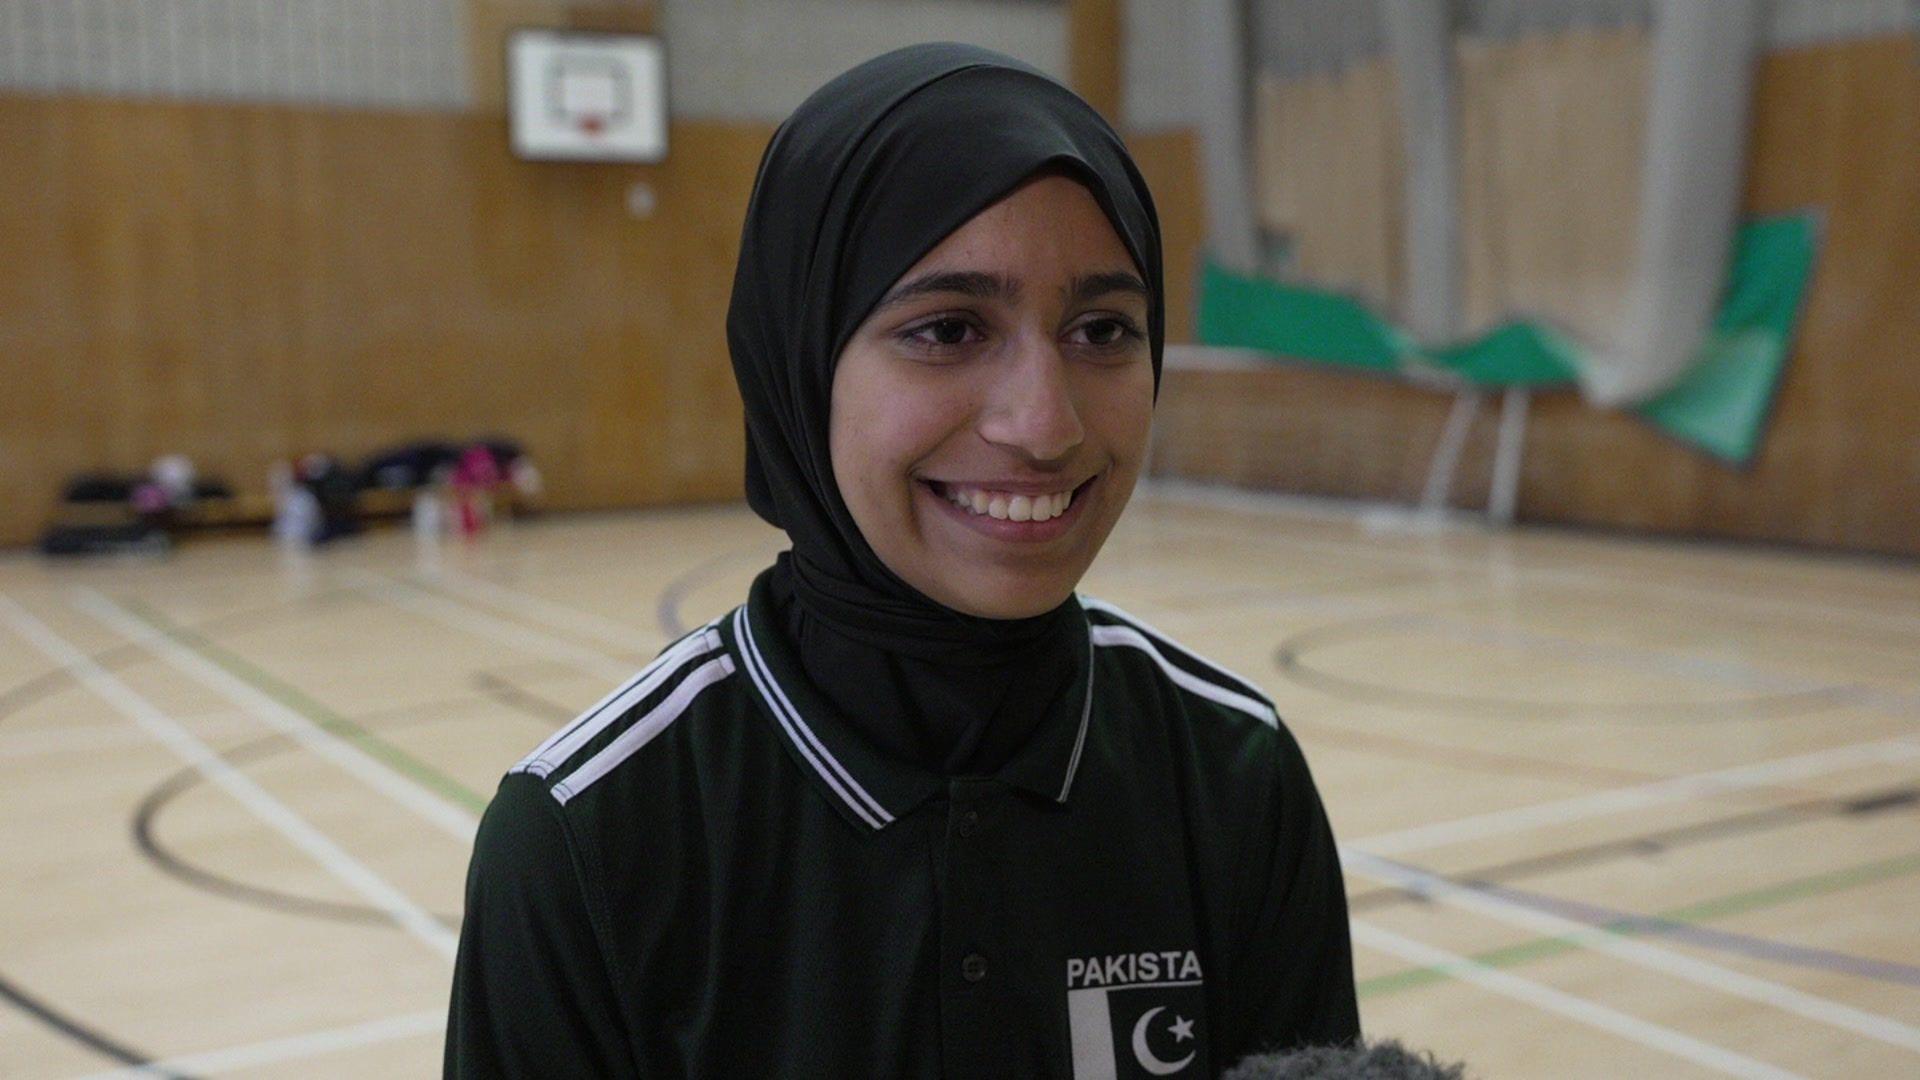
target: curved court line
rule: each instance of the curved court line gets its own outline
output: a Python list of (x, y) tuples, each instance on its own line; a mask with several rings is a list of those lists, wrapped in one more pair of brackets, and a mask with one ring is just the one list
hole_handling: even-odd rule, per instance
[[(663, 587), (657, 597), (655, 606), (656, 624), (670, 640), (682, 637), (691, 630), (680, 613), (680, 608), (693, 591), (718, 577), (718, 570), (731, 562), (742, 561), (748, 557), (761, 558), (760, 550), (736, 549), (713, 556), (678, 574)], [(777, 553), (763, 557), (773, 559)]]
[(1633, 965), (1911, 1051), (1920, 1052), (1920, 1029), (1896, 1020), (1630, 938), (1605, 927), (1592, 927), (1566, 917), (1451, 881), (1448, 877), (1341, 845), (1343, 868), (1422, 893), (1435, 901), (1543, 935), (1563, 939)]
[[(183, 884), (210, 894), (283, 914), (357, 924), (369, 924), (390, 928), (393, 924), (387, 913), (377, 907), (305, 896), (237, 880), (202, 867), (176, 853), (158, 838), (157, 823), (163, 811), (176, 799), (200, 784), (205, 777), (196, 769), (189, 765), (174, 772), (148, 793), (136, 807), (128, 825), (137, 851), (159, 870)], [(268, 734), (219, 752), (221, 757), (239, 768), (297, 747), (292, 737), (282, 734)], [(450, 929), (458, 930), (461, 916), (434, 912), (433, 917)], [(446, 722), (441, 717), (417, 722)]]
[(1444, 972), (1447, 976), (1619, 1036), (1635, 1043), (1729, 1075), (1760, 1080), (1788, 1080), (1799, 1075), (1557, 989), (1491, 967), (1474, 960), (1392, 932), (1357, 919), (1351, 925), (1354, 944)]
[(130, 1074), (145, 1077), (160, 1076), (180, 1080), (187, 1080), (180, 1071), (171, 1070), (155, 1061), (152, 1057), (135, 1050), (63, 1013), (31, 995), (3, 975), (0, 975), (0, 997), (62, 1036), (98, 1054), (132, 1067)]
[(120, 606), (93, 589), (78, 588), (73, 605), (156, 654), (161, 660), (236, 704), (269, 727), (293, 737), (315, 755), (330, 762), (464, 844), (471, 846), (487, 798), (396, 746), (376, 736), (306, 694), (213, 642), (182, 632), (167, 619), (135, 601)]
[(1624, 650), (1569, 640), (1548, 641), (1576, 663), (1604, 657), (1633, 660), (1629, 670), (1644, 670), (1649, 664), (1667, 676), (1707, 678), (1752, 689), (1766, 684), (1792, 682), (1795, 686), (1739, 698), (1702, 701), (1597, 702), (1507, 698), (1451, 693), (1368, 681), (1315, 668), (1302, 659), (1309, 651), (1348, 641), (1362, 641), (1406, 628), (1433, 628), (1444, 632), (1475, 631), (1483, 642), (1533, 648), (1525, 639), (1542, 639), (1542, 635), (1482, 626), (1469, 620), (1447, 618), (1427, 613), (1410, 612), (1373, 617), (1309, 629), (1287, 636), (1274, 649), (1274, 665), (1285, 677), (1307, 688), (1358, 702), (1521, 720), (1663, 723), (1780, 718), (1863, 701), (1871, 689), (1856, 685), (1815, 685), (1796, 680), (1771, 679), (1747, 670), (1730, 679), (1726, 665), (1670, 654)]
[(90, 662), (79, 650), (10, 598), (0, 594), (0, 615), (52, 661), (73, 665), (87, 687), (185, 762), (202, 770), (215, 783), (336, 878), (387, 913), (394, 922), (449, 962), (457, 952), (457, 935), (443, 926), (394, 886), (339, 847), (328, 836), (214, 753), (205, 743), (113, 675)]

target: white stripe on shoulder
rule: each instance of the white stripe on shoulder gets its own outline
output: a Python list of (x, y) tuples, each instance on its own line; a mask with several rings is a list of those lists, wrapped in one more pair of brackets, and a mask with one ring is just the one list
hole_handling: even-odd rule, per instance
[(1095, 625), (1089, 628), (1094, 645), (1133, 647), (1146, 653), (1175, 684), (1203, 698), (1248, 714), (1268, 726), (1278, 728), (1277, 713), (1273, 706), (1262, 700), (1243, 694), (1197, 676), (1171, 663), (1150, 638), (1132, 626)]
[(1258, 695), (1259, 684), (1185, 647), (1172, 636), (1133, 614), (1109, 602), (1080, 595), (1079, 599), (1084, 608), (1096, 610), (1123, 621), (1146, 634), (1158, 639), (1187, 660), (1234, 684), (1224, 688), (1232, 692), (1251, 691)]
[(792, 744), (837, 795), (870, 827), (878, 829), (894, 821), (893, 815), (862, 787), (811, 730), (772, 675), (754, 640), (747, 609), (743, 604), (734, 614), (734, 632), (750, 676)]
[(723, 643), (717, 630), (718, 618), (677, 642), (639, 672), (633, 678), (577, 717), (574, 722), (555, 732), (511, 769), (510, 773), (528, 773), (544, 778), (631, 708), (652, 693), (695, 660), (720, 649)]
[(563, 805), (629, 758), (664, 730), (684, 712), (701, 691), (731, 675), (736, 670), (732, 657), (723, 653), (697, 667), (662, 701), (575, 770), (550, 788), (552, 796)]

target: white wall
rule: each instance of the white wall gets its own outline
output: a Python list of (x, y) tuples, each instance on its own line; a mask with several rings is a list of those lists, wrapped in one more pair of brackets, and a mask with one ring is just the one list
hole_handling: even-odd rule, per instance
[(236, 101), (295, 102), (346, 106), (464, 108), (471, 99), (464, 0), (0, 0), (0, 90)]
[(895, 47), (930, 40), (957, 40), (989, 47), (1021, 59), (1064, 81), (1066, 74), (1066, 18), (1064, 5), (1017, 0), (662, 0), (660, 27), (667, 44), (671, 110), (678, 116), (701, 119), (776, 121), (783, 118), (814, 89), (854, 64)]

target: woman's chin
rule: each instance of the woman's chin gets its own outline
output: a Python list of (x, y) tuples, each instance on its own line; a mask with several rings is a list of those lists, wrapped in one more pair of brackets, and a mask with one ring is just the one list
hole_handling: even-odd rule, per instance
[(1002, 582), (976, 580), (965, 587), (941, 588), (942, 595), (928, 594), (946, 606), (967, 615), (996, 620), (1014, 620), (1034, 617), (1054, 610), (1072, 594), (1078, 580), (1063, 584), (1057, 581), (1041, 582), (1015, 579)]

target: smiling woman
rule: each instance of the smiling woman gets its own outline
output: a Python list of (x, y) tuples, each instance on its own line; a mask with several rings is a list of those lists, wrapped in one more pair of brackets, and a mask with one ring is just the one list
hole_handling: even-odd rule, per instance
[(793, 540), (735, 610), (690, 634), (512, 768), (487, 812), (475, 846), (447, 1046), (449, 1075), (1205, 1076), (1253, 1051), (1346, 1042), (1359, 1033), (1344, 896), (1332, 835), (1300, 751), (1259, 689), (1076, 588), (1124, 509), (1141, 469), (1164, 348), (1160, 231), (1150, 194), (1114, 131), (1085, 103), (1045, 75), (986, 49), (942, 44), (899, 49), (853, 69), (808, 98), (769, 143), (748, 209), (727, 330), (747, 422), (749, 504)]
[(832, 390), (831, 453), (835, 480), (860, 531), (886, 566), (934, 601), (967, 614), (1003, 619), (1031, 617), (1055, 609), (1069, 597), (1115, 524), (1140, 473), (1154, 393), (1152, 357), (1145, 330), (1150, 293), (1131, 266), (1131, 258), (1088, 189), (1063, 174), (1050, 173), (1031, 179), (956, 230), (920, 260), (856, 330), (839, 358)]

